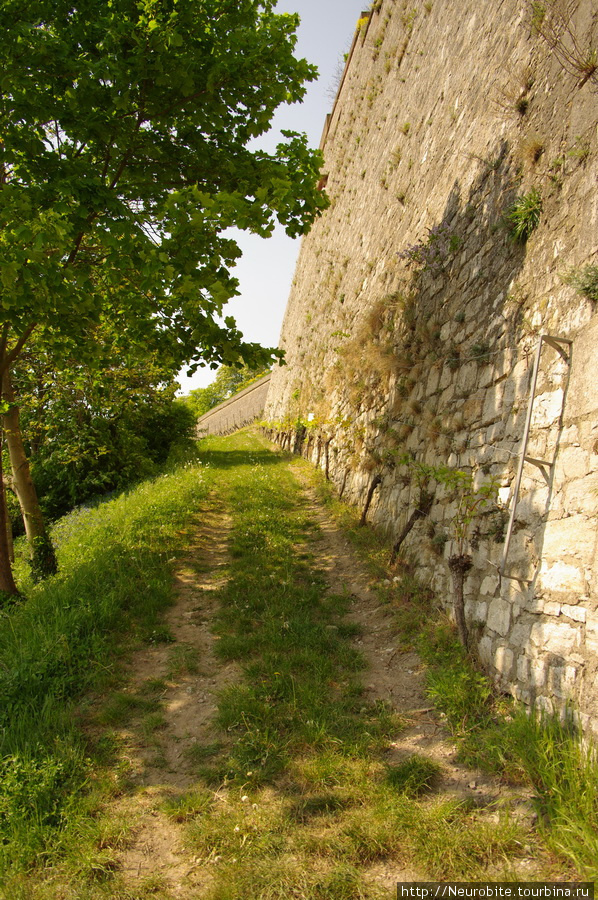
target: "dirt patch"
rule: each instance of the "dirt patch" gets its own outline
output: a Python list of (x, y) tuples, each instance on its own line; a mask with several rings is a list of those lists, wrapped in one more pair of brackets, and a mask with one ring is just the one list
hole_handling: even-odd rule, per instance
[(186, 896), (206, 882), (206, 876), (186, 850), (182, 838), (182, 828), (161, 810), (162, 801), (188, 790), (196, 782), (193, 751), (217, 741), (218, 734), (214, 726), (218, 692), (239, 677), (236, 664), (222, 664), (214, 652), (215, 637), (210, 628), (218, 605), (216, 593), (226, 580), (227, 542), (231, 522), (227, 515), (212, 498), (205, 506), (186, 558), (180, 565), (175, 576), (175, 602), (166, 615), (165, 623), (174, 640), (145, 648), (133, 655), (128, 666), (129, 690), (136, 693), (153, 680), (163, 680), (164, 687), (159, 696), (160, 724), (146, 739), (141, 739), (138, 726), (124, 732), (132, 781), (136, 786), (134, 793), (123, 799), (117, 812), (133, 823), (131, 840), (118, 859), (118, 865), (125, 882), (145, 883), (152, 881), (176, 897)]

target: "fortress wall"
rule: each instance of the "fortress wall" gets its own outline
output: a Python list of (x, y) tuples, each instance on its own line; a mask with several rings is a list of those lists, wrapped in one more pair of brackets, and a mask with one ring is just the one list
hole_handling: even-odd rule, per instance
[(208, 434), (221, 435), (230, 433), (253, 422), (262, 416), (268, 392), (271, 376), (268, 374), (229, 399), (215, 407), (198, 419), (197, 426), (198, 437)]
[[(421, 500), (416, 467), (404, 463), (405, 454), (420, 464), (458, 468), (473, 475), (477, 486), (496, 481), (499, 501), (472, 518), (463, 548), (474, 560), (466, 581), (466, 614), (475, 650), (500, 685), (520, 698), (552, 710), (573, 698), (586, 725), (598, 728), (598, 597), (596, 591), (596, 514), (598, 510), (598, 326), (595, 307), (566, 277), (598, 263), (597, 149), (598, 76), (583, 69), (583, 55), (598, 44), (598, 10), (591, 0), (572, 3), (573, 17), (532, 22), (531, 3), (514, 0), (442, 1), (417, 4), (382, 0), (358, 34), (323, 145), (330, 207), (303, 242), (280, 339), (288, 365), (273, 372), (265, 414), (282, 443), (290, 444), (296, 423), (307, 428), (301, 451), (327, 472), (345, 498), (362, 507), (374, 476), (381, 477), (368, 517), (396, 538)], [(447, 560), (458, 551), (458, 501), (447, 486), (429, 479), (426, 487), (435, 492), (430, 514), (417, 522), (401, 548), (417, 560), (418, 572), (447, 602), (452, 590)], [(525, 463), (508, 557), (501, 575), (506, 523), (512, 503), (535, 354), (542, 333), (568, 339), (572, 345), (543, 345), (527, 455), (551, 465)], [(535, 196), (541, 197), (541, 221), (525, 243), (514, 241), (504, 219), (516, 198)], [(541, 32), (558, 36), (551, 48)], [(574, 37), (579, 54), (570, 61)]]

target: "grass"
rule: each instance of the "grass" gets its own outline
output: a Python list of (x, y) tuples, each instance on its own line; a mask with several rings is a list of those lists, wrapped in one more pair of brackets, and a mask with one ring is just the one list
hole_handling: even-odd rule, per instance
[[(244, 433), (206, 442), (203, 468), (233, 520), (227, 583), (220, 588), (214, 645), (223, 662), (235, 661), (243, 677), (221, 690), (213, 744), (196, 744), (186, 756), (197, 776), (191, 788), (163, 800), (162, 809), (183, 832), (187, 851), (199, 866), (210, 866), (204, 900), (236, 900), (240, 897), (375, 900), (389, 894), (370, 874), (371, 867), (382, 865), (391, 873), (408, 867), (430, 879), (479, 880), (511, 873), (506, 861), (529, 853), (536, 840), (528, 827), (503, 814), (437, 795), (442, 770), (434, 760), (417, 754), (390, 766), (385, 752), (400, 734), (404, 723), (386, 704), (366, 702), (362, 681), (364, 662), (351, 643), (357, 629), (346, 618), (349, 596), (332, 593), (318, 564), (318, 526), (292, 471), (305, 463), (266, 450), (258, 436)], [(165, 723), (158, 704), (171, 676), (148, 678), (133, 691), (113, 675), (119, 634), (132, 633), (129, 644), (149, 639), (164, 626), (159, 613), (169, 601), (170, 561), (181, 541), (182, 521), (205, 498), (208, 486), (195, 471), (173, 476), (167, 488), (159, 479), (131, 498), (64, 525), (63, 558), (73, 561), (54, 582), (35, 589), (28, 604), (13, 611), (7, 631), (17, 636), (26, 675), (24, 611), (38, 602), (45, 615), (46, 655), (38, 667), (44, 679), (22, 678), (28, 693), (13, 693), (13, 705), (28, 719), (24, 728), (17, 717), (3, 756), (0, 806), (1, 852), (15, 899), (171, 898), (167, 881), (153, 876), (128, 886), (117, 870), (119, 854), (131, 839), (132, 824), (122, 807), (108, 808), (111, 795), (127, 799), (127, 769), (116, 729), (133, 721), (153, 747)], [(485, 678), (471, 667), (446, 622), (441, 622), (433, 595), (421, 587), (407, 564), (395, 582), (385, 578), (388, 547), (375, 530), (358, 527), (356, 512), (334, 500), (329, 484), (323, 486), (326, 500), (381, 586), (381, 598), (396, 608), (404, 631), (403, 641), (415, 643), (429, 665), (429, 686), (468, 762), (485, 764), (502, 777), (529, 779), (538, 792), (545, 839), (566, 864), (591, 878), (596, 797), (588, 782), (598, 783), (594, 759), (584, 755), (573, 731), (564, 728), (545, 741), (546, 725), (518, 716), (505, 720)], [(102, 732), (86, 743), (79, 728), (74, 704), (85, 709), (85, 692), (111, 688), (93, 721)], [(167, 647), (169, 673), (184, 675), (200, 663), (190, 646)], [(121, 596), (110, 578), (127, 578), (123, 558), (137, 552), (134, 581)], [(74, 558), (94, 570), (94, 594), (84, 594)], [(117, 595), (105, 615), (103, 586)], [(52, 595), (72, 579), (78, 590)], [(95, 603), (100, 610), (87, 619), (86, 605)], [(64, 646), (69, 646), (71, 667), (64, 662)]]
[[(230, 543), (229, 581), (220, 591), (221, 610), (215, 626), (217, 652), (224, 662), (235, 661), (242, 667), (243, 679), (221, 690), (217, 720), (225, 740), (192, 753), (199, 786), (168, 804), (169, 815), (186, 826), (188, 852), (212, 869), (213, 881), (208, 900), (246, 896), (270, 898), (378, 898), (386, 895), (367, 875), (368, 866), (382, 862), (392, 866), (414, 864), (435, 877), (476, 875), (493, 865), (499, 869), (507, 853), (517, 854), (523, 830), (515, 823), (489, 823), (482, 813), (458, 802), (443, 803), (434, 797), (440, 770), (433, 760), (415, 756), (402, 766), (388, 767), (384, 756), (390, 740), (399, 736), (403, 723), (386, 704), (366, 702), (361, 678), (364, 662), (351, 643), (357, 629), (345, 620), (349, 596), (331, 593), (317, 564), (317, 525), (285, 457), (264, 452), (260, 439), (243, 433), (226, 439), (210, 439), (204, 460), (219, 471), (219, 485), (234, 523)], [(367, 548), (373, 571), (380, 571), (375, 534), (368, 529), (355, 529), (355, 537)], [(447, 855), (429, 842), (430, 830), (452, 846)]]
[[(80, 509), (58, 522), (53, 531), (60, 565), (59, 575), (37, 585), (24, 581), (27, 600), (2, 612), (0, 620), (0, 775), (0, 872), (13, 873), (41, 861), (46, 865), (77, 845), (83, 821), (97, 802), (93, 794), (101, 779), (102, 761), (113, 764), (114, 750), (108, 737), (91, 746), (81, 727), (84, 695), (114, 685), (114, 664), (126, 645), (145, 640), (162, 631), (160, 616), (172, 597), (171, 557), (182, 549), (189, 509), (207, 495), (209, 481), (200, 468), (183, 468), (175, 474), (160, 477), (94, 509)], [(156, 705), (149, 699), (118, 690), (111, 695), (98, 714), (98, 724), (106, 728), (120, 725), (132, 715), (148, 714)], [(158, 724), (147, 719), (148, 731)]]

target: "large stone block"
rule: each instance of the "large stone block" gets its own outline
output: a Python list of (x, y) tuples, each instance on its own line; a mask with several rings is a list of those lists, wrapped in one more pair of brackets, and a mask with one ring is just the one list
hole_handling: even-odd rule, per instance
[(586, 649), (593, 657), (598, 656), (598, 612), (588, 612), (586, 617), (585, 640)]
[(536, 658), (531, 660), (530, 661), (530, 683), (536, 688), (541, 688), (546, 684), (548, 666), (546, 660), (542, 658)]
[(567, 481), (583, 478), (591, 471), (590, 464), (590, 455), (588, 451), (578, 446), (567, 446), (562, 449), (556, 458), (555, 467), (555, 480), (557, 484)]
[(574, 620), (582, 623), (586, 621), (587, 615), (587, 610), (582, 606), (578, 606), (566, 604), (561, 605), (561, 613), (566, 616)]
[(573, 697), (577, 675), (577, 669), (573, 666), (551, 666), (548, 671), (548, 686), (552, 693), (561, 699), (572, 699)]
[(478, 653), (480, 660), (484, 665), (488, 666), (492, 659), (492, 641), (488, 636), (484, 636), (478, 643)]
[(499, 584), (499, 579), (498, 575), (488, 575), (483, 578), (480, 588), (480, 594), (485, 596), (486, 595), (494, 595)]
[(585, 575), (584, 570), (581, 566), (563, 562), (550, 562), (545, 559), (542, 563), (539, 579), (539, 583), (542, 589), (560, 593), (575, 594), (584, 594), (586, 588)]
[(577, 647), (581, 645), (581, 637), (579, 628), (566, 623), (562, 620), (558, 621), (554, 620), (550, 621), (545, 620), (533, 623), (530, 630), (530, 642), (538, 648), (557, 656), (566, 657)]
[(503, 405), (504, 383), (498, 383), (487, 389), (485, 392), (484, 402), (482, 412), (482, 422), (487, 425), (497, 420), (502, 416), (503, 410)]
[(565, 507), (570, 514), (581, 513), (588, 515), (596, 515), (598, 508), (598, 473), (594, 472), (581, 479), (577, 479), (566, 484), (564, 490), (564, 503)]
[(547, 561), (560, 560), (569, 557), (581, 560), (584, 565), (591, 564), (593, 559), (598, 535), (595, 521), (590, 519), (586, 515), (576, 514), (556, 520), (549, 520), (545, 526), (543, 544), (543, 555)]
[(598, 323), (594, 320), (583, 328), (576, 336), (571, 355), (571, 371), (569, 388), (567, 398), (566, 421), (583, 415), (587, 415), (598, 410), (598, 380), (594, 377), (588, 379), (588, 372), (596, 373), (598, 369)]
[(529, 640), (532, 622), (525, 623), (524, 621), (516, 624), (511, 630), (508, 636), (510, 644), (514, 647), (519, 647), (521, 648), (526, 646)]
[(498, 672), (506, 679), (510, 677), (513, 666), (514, 655), (511, 649), (505, 646), (500, 646), (495, 650), (494, 657), (494, 665)]
[(525, 683), (529, 681), (530, 671), (530, 662), (528, 658), (525, 654), (520, 654), (517, 658), (517, 677), (520, 682)]
[(511, 618), (511, 608), (509, 603), (499, 598), (496, 598), (489, 603), (487, 622), (487, 628), (503, 636), (506, 635), (509, 629)]

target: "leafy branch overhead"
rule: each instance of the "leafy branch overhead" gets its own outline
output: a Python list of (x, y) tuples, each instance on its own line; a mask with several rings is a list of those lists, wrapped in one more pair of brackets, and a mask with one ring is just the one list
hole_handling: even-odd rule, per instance
[(278, 105), (300, 100), (316, 69), (293, 55), (297, 16), (273, 14), (271, 0), (247, 4), (208, 2), (83, 2), (74, 7), (68, 2), (19, 3), (9, 0), (1, 10), (2, 124), (0, 215), (2, 254), (2, 322), (14, 329), (12, 351), (31, 328), (41, 323), (62, 339), (84, 339), (83, 323), (97, 321), (99, 312), (130, 315), (127, 325), (140, 340), (167, 328), (172, 354), (180, 358), (234, 362), (241, 355), (264, 357), (257, 347), (245, 344), (230, 318), (222, 325), (218, 318), (226, 301), (238, 291), (230, 271), (241, 254), (235, 242), (221, 233), (231, 225), (267, 236), (279, 220), (292, 237), (304, 233), (328, 201), (316, 187), (320, 158), (299, 134), (287, 133), (273, 154), (247, 149), (248, 142), (266, 131)]

